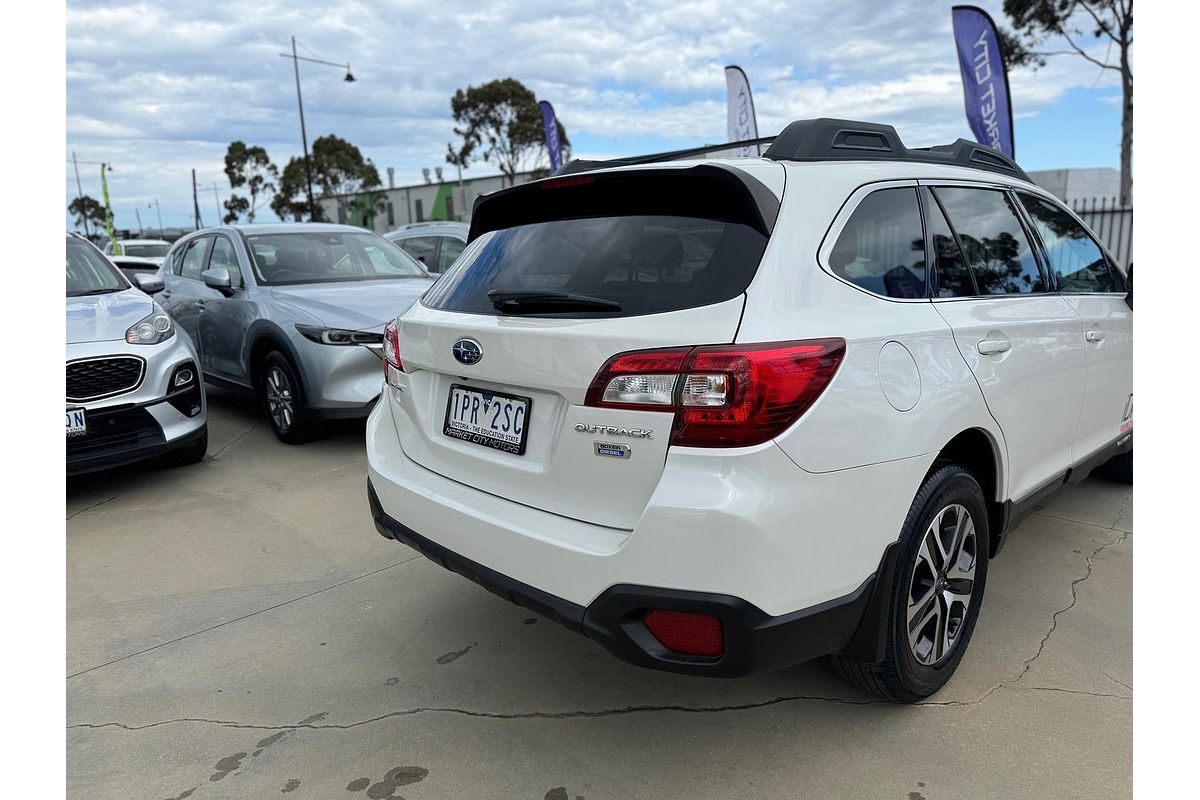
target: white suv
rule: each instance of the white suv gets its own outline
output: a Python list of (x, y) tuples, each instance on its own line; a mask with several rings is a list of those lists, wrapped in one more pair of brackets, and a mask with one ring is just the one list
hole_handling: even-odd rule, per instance
[(1113, 468), (1132, 475), (1132, 296), (1126, 277), (1076, 217), (1003, 156), (964, 139), (946, 147), (908, 149), (890, 126), (820, 118), (790, 124), (761, 158), (574, 165), (564, 175), (496, 192), (476, 201), (468, 246), (452, 270), (386, 329), (386, 386), (368, 424), (369, 500), (378, 530), (499, 594), (577, 630), (633, 664), (698, 675), (741, 676), (829, 654), (847, 678), (890, 699), (913, 702), (939, 690), (960, 662), (979, 616), (988, 565), (1014, 524), (1053, 491), (1116, 457)]

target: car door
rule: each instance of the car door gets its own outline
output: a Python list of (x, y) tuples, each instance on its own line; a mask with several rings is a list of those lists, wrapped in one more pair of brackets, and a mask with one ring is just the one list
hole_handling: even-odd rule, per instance
[(213, 237), (206, 235), (188, 240), (178, 257), (173, 259), (172, 269), (164, 271), (164, 290), (159, 296), (161, 303), (180, 329), (187, 333), (198, 351), (200, 346), (197, 324), (201, 298), (208, 292), (199, 279), (205, 265)]
[(1086, 362), (1085, 392), (1075, 435), (1073, 454), (1076, 463), (1085, 461), (1132, 431), (1133, 310), (1126, 302), (1127, 291), (1124, 277), (1085, 227), (1062, 206), (1045, 198), (1018, 192), (1018, 198), (1025, 209), (1042, 244), (1046, 258), (1060, 294), (1078, 315)]
[(1026, 500), (1050, 483), (1057, 481), (1071, 464), (1074, 435), (1084, 390), (1085, 358), (1075, 310), (1050, 286), (1015, 205), (1016, 201), (1004, 188), (962, 184), (926, 187), (927, 221), (936, 255), (934, 306), (952, 328), (958, 348), (975, 376), (990, 412), (1003, 432), (1008, 458), (1008, 497), (1015, 501)]
[(202, 369), (205, 373), (248, 385), (249, 379), (242, 357), (245, 335), (254, 316), (253, 304), (246, 289), (245, 266), (232, 239), (224, 234), (214, 234), (206, 269), (223, 268), (230, 274), (231, 286), (227, 293), (212, 288), (200, 282), (198, 301), (197, 326)]

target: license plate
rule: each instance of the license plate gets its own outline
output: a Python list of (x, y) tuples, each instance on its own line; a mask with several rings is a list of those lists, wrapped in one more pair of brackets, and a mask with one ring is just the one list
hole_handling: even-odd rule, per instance
[(66, 436), (70, 437), (86, 435), (86, 416), (85, 409), (81, 408), (71, 408), (66, 410)]
[(521, 456), (525, 453), (528, 428), (529, 412), (532, 402), (531, 398), (517, 396), (455, 384), (450, 387), (446, 416), (443, 431), (444, 435)]

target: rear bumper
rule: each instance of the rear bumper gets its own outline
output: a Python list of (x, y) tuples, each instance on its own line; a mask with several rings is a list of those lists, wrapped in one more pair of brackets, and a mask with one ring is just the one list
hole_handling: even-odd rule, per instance
[[(728, 595), (626, 584), (612, 585), (586, 607), (545, 592), (456, 553), (409, 528), (386, 513), (372, 484), (368, 479), (368, 498), (375, 525), (382, 536), (407, 544), (431, 560), (510, 601), (561, 624), (600, 643), (617, 658), (639, 666), (673, 672), (716, 677), (738, 677), (770, 671), (846, 649), (858, 631), (870, 605), (876, 578), (874, 574), (849, 594), (794, 613), (772, 617), (746, 600)], [(669, 651), (654, 638), (641, 621), (649, 609), (665, 609), (714, 614), (721, 621), (725, 651), (718, 657), (690, 656)]]

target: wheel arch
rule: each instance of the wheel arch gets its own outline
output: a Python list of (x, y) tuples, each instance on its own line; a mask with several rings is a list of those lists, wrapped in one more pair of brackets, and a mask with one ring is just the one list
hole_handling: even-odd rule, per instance
[(963, 430), (950, 439), (940, 450), (926, 477), (947, 463), (958, 464), (973, 475), (983, 490), (988, 510), (989, 544), (989, 557), (994, 556), (999, 549), (1006, 524), (1006, 510), (1004, 499), (1005, 474), (1002, 445), (985, 429), (976, 427)]
[(245, 352), (246, 370), (253, 391), (257, 394), (263, 360), (270, 351), (278, 350), (288, 357), (304, 385), (310, 385), (303, 363), (289, 338), (277, 326), (263, 323), (252, 329), (247, 339), (247, 347)]

